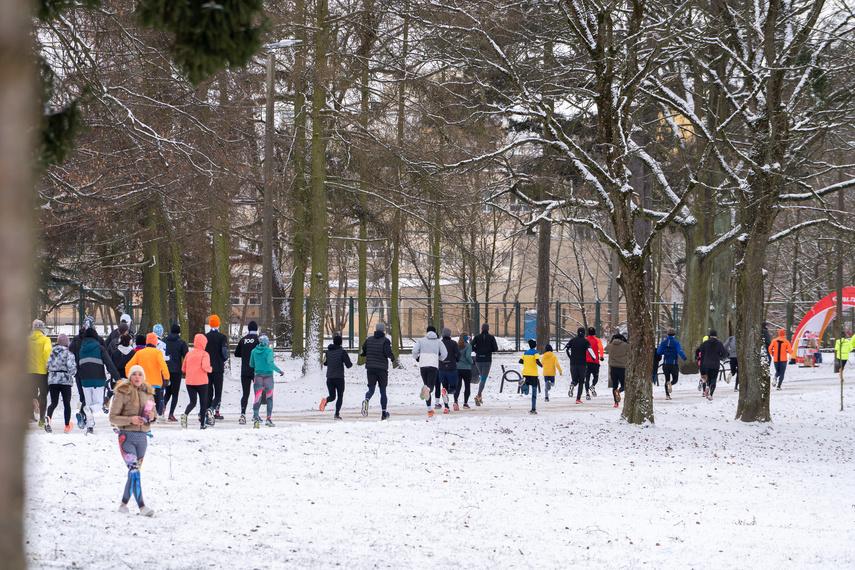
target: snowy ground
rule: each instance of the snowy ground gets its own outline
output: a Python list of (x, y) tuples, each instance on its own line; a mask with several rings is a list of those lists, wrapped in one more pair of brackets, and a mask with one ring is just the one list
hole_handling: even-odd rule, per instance
[[(414, 363), (392, 372), (389, 393), (391, 420), (380, 423), (379, 394), (374, 397), (368, 419), (357, 412), (364, 392), (364, 370), (349, 370), (343, 422), (332, 422), (332, 411), (317, 412), (317, 403), (325, 393), (320, 376), (298, 378), (296, 362), (285, 362), (286, 380), (277, 379), (273, 429), (237, 425), (240, 384), (226, 377), (225, 421), (206, 431), (156, 424), (141, 475), (145, 498), (156, 514), (152, 519), (116, 513), (126, 474), (114, 435), (101, 415), (94, 437), (79, 432), (47, 434), (32, 427), (28, 442), (27, 546), (31, 568), (205, 568), (365, 567), (564, 568), (588, 566), (608, 568), (855, 568), (855, 494), (852, 489), (855, 412), (855, 377), (845, 387), (846, 411), (839, 412), (839, 384), (829, 365), (813, 370), (790, 368), (784, 391), (772, 393), (773, 424), (747, 425), (733, 420), (737, 394), (721, 381), (713, 403), (699, 397), (696, 376), (684, 377), (667, 403), (662, 386), (655, 388), (656, 425), (642, 428), (622, 424), (602, 380), (599, 397), (577, 406), (567, 396), (568, 376), (560, 377), (551, 402), (539, 401), (537, 417), (526, 414), (531, 400), (510, 390), (498, 395), (499, 364), (517, 360), (507, 355), (495, 363), (482, 407), (427, 419)], [(61, 407), (53, 416), (61, 424)]]

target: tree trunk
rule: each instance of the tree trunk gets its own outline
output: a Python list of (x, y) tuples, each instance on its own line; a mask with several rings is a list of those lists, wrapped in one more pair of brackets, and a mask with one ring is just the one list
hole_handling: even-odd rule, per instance
[[(0, 342), (4, 347), (20, 346), (23, 331), (30, 330), (28, 319), (33, 286), (34, 256), (32, 238), (34, 234), (33, 171), (34, 134), (38, 131), (36, 77), (31, 49), (31, 3), (21, 0), (0, 0), (0, 204), (0, 323)], [(0, 496), (0, 556), (4, 567), (12, 570), (25, 569), (27, 565), (24, 552), (22, 511), (25, 491), (23, 475), (25, 460), (24, 446), (27, 422), (24, 416), (31, 387), (27, 374), (27, 350), (9, 350), (0, 361)]]
[(160, 267), (161, 259), (159, 253), (159, 246), (157, 216), (153, 210), (149, 210), (146, 216), (146, 225), (145, 240), (143, 244), (143, 291), (142, 316), (139, 325), (139, 332), (151, 331), (154, 324), (162, 322), (162, 297)]
[(681, 317), (680, 334), (684, 351), (688, 357), (685, 361), (680, 361), (680, 371), (684, 374), (699, 374), (699, 367), (693, 353), (694, 349), (699, 346), (708, 331), (709, 319), (711, 264), (707, 262), (706, 258), (695, 254), (695, 248), (707, 244), (704, 237), (705, 227), (705, 222), (702, 215), (698, 220), (698, 226), (687, 228), (684, 233), (686, 258), (682, 313)]
[(171, 258), (171, 268), (173, 284), (175, 289), (176, 314), (179, 325), (181, 329), (181, 338), (186, 342), (190, 343), (190, 330), (188, 318), (181, 256), (173, 225), (168, 213), (164, 205), (162, 205), (163, 213), (163, 222), (166, 228), (170, 248)]
[(329, 14), (327, 0), (318, 0), (316, 4), (315, 65), (312, 100), (311, 183), (311, 199), (310, 204), (312, 252), (310, 281), (309, 316), (309, 327), (306, 350), (306, 371), (320, 368), (323, 346), (323, 334), (326, 311), (328, 280), (328, 245), (326, 179), (326, 150), (327, 146), (326, 123), (326, 92), (327, 56), (329, 28), (328, 18)]
[(639, 258), (631, 260), (632, 265), (623, 264), (621, 268), (621, 280), (627, 304), (628, 336), (630, 343), (630, 363), (626, 373), (626, 384), (625, 401), (621, 417), (632, 424), (654, 423), (651, 375), (655, 342), (651, 324), (650, 304), (648, 298), (644, 267), (644, 262)]
[(538, 349), (543, 353), (545, 345), (550, 341), (550, 266), (551, 260), (550, 256), (551, 240), (551, 222), (547, 219), (543, 219), (538, 222), (538, 248), (536, 294), (536, 305), (537, 309), (536, 322), (536, 338)]
[(295, 36), (300, 42), (296, 48), (293, 75), (295, 79), (294, 88), (294, 138), (293, 149), (294, 177), (291, 203), (294, 220), (292, 231), (292, 285), (291, 289), (292, 301), (290, 309), (291, 327), (292, 357), (302, 357), (304, 353), (304, 341), (305, 274), (308, 263), (308, 247), (306, 229), (309, 223), (307, 209), (309, 202), (306, 178), (306, 129), (307, 109), (305, 91), (307, 36), (305, 32), (305, 0), (295, 0), (295, 18), (297, 23)]

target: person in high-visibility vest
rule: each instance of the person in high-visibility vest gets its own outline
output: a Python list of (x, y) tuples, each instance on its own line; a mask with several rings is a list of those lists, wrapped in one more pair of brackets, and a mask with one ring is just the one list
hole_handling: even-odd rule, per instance
[(835, 346), (835, 356), (838, 360), (839, 364), (839, 376), (842, 381), (843, 379), (843, 371), (848, 361), (850, 352), (854, 349), (851, 338), (845, 331), (841, 338), (837, 339)]

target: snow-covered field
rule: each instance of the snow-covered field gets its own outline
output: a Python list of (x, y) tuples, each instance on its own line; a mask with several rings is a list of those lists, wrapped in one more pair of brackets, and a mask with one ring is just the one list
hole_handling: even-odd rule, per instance
[[(237, 425), (240, 383), (226, 377), (224, 420), (206, 431), (155, 424), (141, 476), (146, 503), (157, 511), (153, 519), (116, 513), (127, 472), (105, 417), (99, 416), (95, 435), (46, 433), (33, 426), (28, 440), (26, 538), (31, 568), (286, 568), (290, 567), (637, 568), (855, 568), (855, 493), (852, 489), (855, 413), (855, 375), (845, 388), (846, 411), (839, 411), (839, 384), (828, 364), (814, 371), (790, 367), (783, 391), (772, 393), (773, 424), (748, 425), (733, 420), (737, 394), (721, 380), (713, 403), (698, 396), (696, 375), (682, 378), (671, 402), (664, 401), (664, 387), (655, 387), (656, 425), (640, 428), (622, 423), (609, 395), (602, 369), (599, 396), (579, 406), (567, 397), (568, 375), (560, 377), (550, 403), (539, 400), (537, 417), (528, 414), (530, 399), (510, 389), (499, 395), (499, 363), (512, 364), (519, 357), (503, 356), (494, 365), (482, 407), (428, 418), (418, 392), (421, 384), (415, 364), (406, 356), (407, 369), (392, 371), (389, 392), (391, 420), (380, 423), (379, 393), (374, 395), (368, 419), (357, 412), (365, 390), (363, 368), (349, 370), (342, 422), (333, 422), (330, 408), (320, 414), (316, 405), (326, 391), (320, 375), (300, 379), (296, 362), (284, 362), (286, 377), (277, 379), (273, 429)], [(54, 413), (55, 425), (61, 424), (61, 407)]]

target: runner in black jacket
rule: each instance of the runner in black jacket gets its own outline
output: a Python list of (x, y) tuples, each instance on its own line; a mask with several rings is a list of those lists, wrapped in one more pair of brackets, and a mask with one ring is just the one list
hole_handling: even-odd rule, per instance
[(472, 351), (475, 356), (474, 363), (476, 370), (480, 377), (478, 392), (475, 398), (475, 402), (477, 406), (482, 405), (483, 401), (482, 394), (491, 368), (492, 360), (492, 354), (499, 351), (495, 337), (489, 333), (489, 325), (485, 322), (481, 328), (481, 333), (473, 338), (471, 342), (472, 346)]
[(720, 360), (728, 356), (728, 352), (717, 338), (717, 332), (714, 330), (710, 330), (708, 339), (701, 344), (698, 351), (700, 355), (702, 369), (706, 370), (707, 378), (707, 383), (704, 396), (712, 400), (716, 385), (716, 381), (720, 366)]
[(245, 424), (245, 413), (249, 397), (254, 380), (254, 369), (250, 364), (250, 356), (254, 348), (258, 346), (259, 342), (258, 331), (258, 324), (254, 321), (250, 321), (247, 326), (248, 334), (240, 339), (234, 352), (235, 357), (241, 358), (241, 382), (242, 390), (240, 420), (239, 424)]
[(379, 384), (381, 400), (381, 420), (387, 420), (390, 414), (386, 411), (387, 403), (386, 389), (388, 382), (388, 360), (394, 363), (395, 358), (391, 348), (391, 343), (385, 334), (385, 324), (381, 322), (376, 325), (374, 335), (366, 340), (362, 347), (361, 356), (366, 357), (365, 364), (368, 384), (368, 388), (362, 406), (361, 414), (366, 418), (368, 414), (369, 402), (374, 393), (375, 389)]
[(579, 327), (577, 331), (577, 336), (570, 339), (565, 347), (565, 351), (570, 362), (570, 370), (572, 382), (568, 395), (572, 397), (573, 387), (578, 386), (576, 399), (576, 403), (581, 404), (581, 396), (583, 385), (584, 385), (587, 400), (591, 400), (589, 382), (587, 374), (587, 361), (588, 353), (591, 349), (591, 345), (585, 336), (586, 331), (584, 327)]
[(208, 322), (211, 329), (206, 335), (207, 343), (206, 350), (210, 357), (212, 372), (208, 373), (209, 379), (209, 395), (207, 408), (213, 412), (215, 419), (223, 419), (219, 412), (222, 397), (224, 366), (229, 357), (228, 344), (228, 337), (219, 331), (220, 319), (217, 315), (211, 315)]
[(178, 422), (174, 415), (182, 382), (182, 368), (183, 360), (189, 351), (188, 344), (180, 337), (180, 325), (173, 323), (169, 334), (164, 338), (165, 350), (165, 357), (170, 376), (170, 380), (169, 387), (165, 390), (164, 409), (169, 401), (172, 400), (168, 418), (168, 422)]
[(352, 367), (352, 363), (347, 352), (342, 347), (342, 336), (336, 335), (333, 339), (333, 344), (329, 345), (323, 363), (327, 368), (326, 377), (326, 383), (328, 391), (328, 396), (322, 399), (319, 406), (319, 410), (323, 412), (327, 404), (332, 402), (336, 402), (334, 419), (341, 420), (340, 411), (343, 401), (343, 394), (345, 386), (344, 369)]

